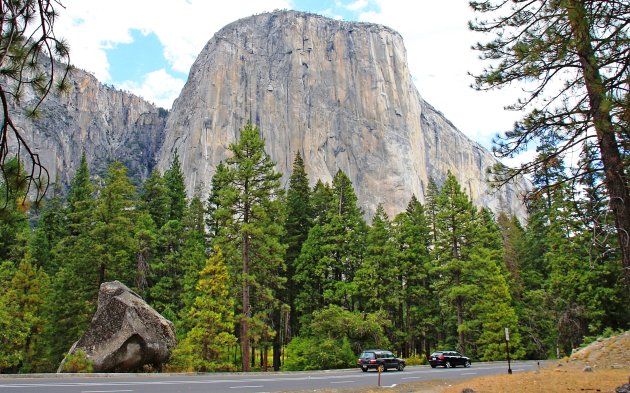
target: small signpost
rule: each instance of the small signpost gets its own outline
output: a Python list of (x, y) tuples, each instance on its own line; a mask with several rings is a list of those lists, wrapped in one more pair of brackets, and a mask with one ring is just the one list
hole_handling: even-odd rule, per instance
[(511, 364), (510, 360), (509, 343), (509, 330), (506, 326), (505, 330), (505, 334), (506, 348), (508, 364), (508, 374), (512, 374)]

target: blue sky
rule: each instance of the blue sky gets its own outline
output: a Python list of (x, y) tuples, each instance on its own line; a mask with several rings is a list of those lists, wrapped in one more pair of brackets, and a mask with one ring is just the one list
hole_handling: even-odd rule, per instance
[(464, 0), (324, 0), (232, 0), (225, 2), (202, 0), (111, 0), (104, 2), (97, 0), (61, 0), (64, 5), (55, 26), (56, 33), (68, 41), (71, 49), (71, 60), (76, 66), (92, 73), (102, 82), (139, 95), (159, 106), (169, 109), (185, 83), (189, 69), (202, 48), (218, 30), (237, 19), (277, 9), (292, 9), (311, 12), (338, 19), (379, 23), (394, 29), (402, 35), (407, 51), (410, 72), (421, 95), (472, 139), (487, 147), (495, 133), (510, 129), (521, 114), (505, 111), (503, 107), (514, 102), (519, 95), (516, 89), (491, 92), (477, 92), (470, 88), (473, 79), (467, 73), (481, 70), (483, 65), (478, 59), (478, 54), (469, 48), (476, 42), (489, 39), (468, 31), (467, 22), (475, 17)]

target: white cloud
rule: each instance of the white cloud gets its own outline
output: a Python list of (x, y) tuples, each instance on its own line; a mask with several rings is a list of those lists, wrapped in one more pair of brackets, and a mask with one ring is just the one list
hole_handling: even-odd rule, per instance
[(169, 74), (166, 70), (161, 69), (147, 74), (141, 84), (134, 81), (125, 81), (117, 87), (131, 92), (137, 95), (145, 98), (156, 105), (170, 110), (173, 101), (177, 98), (182, 89), (185, 82), (179, 78), (175, 78)]
[(356, 11), (360, 10), (364, 8), (368, 5), (368, 1), (366, 0), (356, 0), (355, 2), (348, 4), (344, 6), (345, 8), (352, 11)]
[[(233, 0), (220, 4), (203, 0), (110, 0), (105, 2), (93, 0), (62, 0), (65, 9), (60, 9), (60, 17), (56, 20), (55, 31), (58, 36), (68, 39), (71, 50), (71, 61), (78, 67), (94, 73), (97, 78), (103, 82), (110, 82), (109, 67), (105, 50), (117, 44), (131, 42), (130, 29), (137, 29), (145, 33), (154, 32), (164, 47), (164, 56), (174, 70), (186, 73), (205, 44), (220, 28), (233, 21), (257, 13), (290, 7), (289, 0), (258, 0), (254, 2), (243, 0)], [(148, 100), (158, 102), (160, 98), (145, 96)]]

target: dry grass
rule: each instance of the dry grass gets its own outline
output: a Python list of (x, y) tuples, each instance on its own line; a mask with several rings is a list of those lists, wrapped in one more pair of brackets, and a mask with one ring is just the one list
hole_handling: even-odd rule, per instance
[[(478, 378), (459, 383), (439, 390), (440, 393), (461, 393), (464, 388), (468, 387), (479, 393), (543, 393), (588, 392), (614, 392), (616, 387), (630, 382), (630, 331), (621, 335), (598, 341), (575, 353), (571, 357), (539, 371), (534, 372)], [(585, 366), (590, 366), (593, 371), (589, 372), (584, 371)]]
[(591, 372), (585, 372), (580, 369), (562, 368), (544, 369), (538, 372), (478, 378), (457, 384), (440, 390), (440, 393), (461, 393), (464, 388), (471, 388), (478, 393), (549, 393), (582, 392), (614, 392), (616, 387), (628, 382), (628, 378), (630, 374), (630, 368), (622, 369), (611, 369), (595, 370)]

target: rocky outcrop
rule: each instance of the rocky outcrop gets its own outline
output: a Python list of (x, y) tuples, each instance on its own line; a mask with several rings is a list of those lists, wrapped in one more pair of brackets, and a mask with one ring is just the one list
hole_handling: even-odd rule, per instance
[[(155, 165), (155, 158), (164, 138), (164, 128), (168, 112), (149, 103), (137, 96), (100, 83), (93, 75), (75, 68), (69, 76), (70, 88), (67, 92), (59, 94), (49, 94), (40, 107), (40, 116), (32, 120), (24, 118), (21, 110), (14, 108), (14, 120), (24, 131), (23, 133), (32, 149), (39, 154), (42, 163), (49, 172), (51, 181), (60, 180), (64, 185), (68, 185), (79, 165), (82, 153), (85, 152), (92, 174), (98, 176), (103, 174), (110, 163), (117, 160), (123, 162), (129, 169), (129, 174), (139, 179), (145, 179)], [(28, 96), (24, 106), (29, 108)]]
[[(176, 344), (174, 325), (159, 314), (135, 293), (118, 281), (102, 283), (99, 293), (97, 310), (86, 333), (73, 345), (68, 354), (75, 354), (80, 349), (92, 364), (94, 372), (124, 372), (136, 370), (147, 364), (158, 366), (170, 358), (171, 350)], [(64, 361), (59, 367), (58, 373), (64, 369)]]
[(177, 149), (183, 163), (189, 195), (197, 188), (206, 192), (217, 164), (226, 158), (229, 144), (237, 139), (239, 129), (249, 120), (258, 126), (266, 141), (266, 147), (287, 183), (295, 153), (301, 153), (312, 184), (318, 179), (329, 182), (339, 168), (348, 174), (356, 189), (359, 201), (369, 217), (381, 202), (390, 215), (402, 211), (414, 193), (422, 200), (430, 177), (440, 184), (449, 171), (454, 173), (476, 204), (524, 216), (523, 206), (519, 199), (522, 189), (511, 186), (494, 193), (486, 182), (486, 170), (497, 162), (490, 153), (464, 136), (441, 114), (423, 100), (414, 86), (407, 65), (406, 53), (401, 36), (389, 28), (375, 24), (343, 22), (315, 15), (291, 11), (281, 11), (244, 18), (223, 28), (208, 42), (191, 69), (187, 83), (173, 107), (166, 126), (166, 138), (158, 158), (158, 166), (165, 170)]

